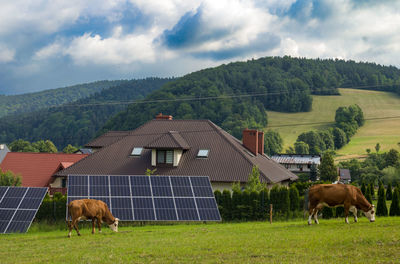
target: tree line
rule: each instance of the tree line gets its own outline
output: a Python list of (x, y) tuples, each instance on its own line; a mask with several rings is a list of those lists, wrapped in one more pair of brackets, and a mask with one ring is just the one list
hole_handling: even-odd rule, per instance
[(107, 120), (125, 108), (127, 104), (108, 104), (112, 102), (129, 101), (142, 99), (150, 92), (158, 89), (165, 83), (172, 79), (151, 78), (146, 79), (126, 81), (107, 89), (100, 90), (88, 97), (62, 106), (25, 113), (17, 114), (0, 118), (0, 142), (4, 142), (8, 143), (20, 139), (28, 141), (37, 141), (44, 138), (50, 139), (58, 148), (63, 148), (69, 144), (76, 146), (83, 145), (93, 138), (98, 130), (104, 125)]

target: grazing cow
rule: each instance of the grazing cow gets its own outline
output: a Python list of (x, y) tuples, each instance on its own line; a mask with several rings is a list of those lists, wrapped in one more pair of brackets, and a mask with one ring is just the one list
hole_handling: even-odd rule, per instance
[(80, 233), (78, 229), (78, 222), (81, 220), (92, 219), (92, 234), (96, 233), (95, 232), (95, 220), (97, 220), (98, 228), (101, 233), (101, 227), (102, 221), (106, 222), (109, 226), (114, 232), (118, 232), (118, 223), (119, 219), (114, 217), (110, 211), (106, 203), (103, 202), (103, 201), (91, 199), (84, 199), (80, 200), (76, 200), (72, 201), (68, 204), (68, 217), (72, 217), (72, 221), (67, 222), (69, 228), (69, 232), (68, 237), (71, 237), (72, 228), (74, 228), (80, 237)]
[(355, 222), (357, 222), (357, 210), (359, 209), (363, 211), (365, 215), (371, 222), (375, 222), (375, 210), (374, 205), (371, 205), (361, 192), (360, 189), (352, 185), (340, 184), (320, 184), (311, 186), (308, 192), (308, 203), (309, 215), (308, 224), (311, 224), (312, 218), (314, 216), (315, 223), (319, 224), (317, 216), (318, 212), (325, 206), (334, 207), (343, 206), (345, 213), (345, 219), (346, 223), (349, 223), (348, 218), (349, 211), (353, 212)]

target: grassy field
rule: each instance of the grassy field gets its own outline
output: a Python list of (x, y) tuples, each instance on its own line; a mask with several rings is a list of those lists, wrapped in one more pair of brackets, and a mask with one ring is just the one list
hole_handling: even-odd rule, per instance
[(400, 258), (400, 217), (377, 218), (376, 223), (370, 223), (363, 216), (358, 223), (345, 224), (343, 219), (320, 220), (320, 224), (308, 226), (305, 220), (300, 220), (285, 222), (277, 222), (272, 224), (261, 222), (210, 224), (172, 225), (132, 227), (122, 227), (118, 234), (105, 227), (103, 233), (92, 235), (89, 229), (83, 229), (81, 238), (74, 234), (71, 238), (67, 238), (67, 230), (60, 230), (43, 232), (34, 227), (26, 234), (0, 235), (0, 263), (7, 263), (397, 263)]
[[(278, 131), (284, 139), (284, 149), (289, 146), (293, 145), (299, 134), (306, 131), (325, 128), (333, 124), (336, 109), (341, 106), (348, 106), (352, 104), (358, 104), (362, 109), (366, 119), (400, 116), (400, 97), (394, 94), (384, 92), (349, 89), (340, 89), (341, 96), (313, 96), (313, 111), (305, 113), (284, 113), (268, 111), (269, 124), (267, 128), (271, 127), (271, 129)], [(337, 151), (338, 156), (345, 158), (365, 155), (368, 147), (374, 152), (376, 143), (380, 143), (382, 152), (393, 148), (398, 148), (397, 142), (400, 142), (400, 118), (392, 118), (394, 119), (372, 120), (367, 120), (364, 126), (358, 130), (357, 134), (352, 138), (350, 143), (343, 148)]]

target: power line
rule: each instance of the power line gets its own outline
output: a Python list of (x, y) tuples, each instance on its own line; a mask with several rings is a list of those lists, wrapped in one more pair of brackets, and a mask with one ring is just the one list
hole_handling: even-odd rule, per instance
[[(191, 97), (168, 99), (141, 100), (125, 101), (114, 101), (94, 103), (76, 104), (70, 103), (72, 104), (67, 104), (55, 106), (50, 106), (49, 108), (75, 107), (95, 106), (110, 105), (136, 104), (161, 103), (176, 102), (193, 101), (216, 100), (221, 100), (233, 98), (242, 98), (251, 97), (268, 96), (275, 95), (290, 94), (290, 91), (285, 91), (281, 92), (272, 92), (256, 93), (236, 94), (232, 94), (215, 96), (201, 97), (202, 96), (196, 97)], [(384, 85), (364, 86), (342, 87), (330, 88), (323, 90), (328, 92), (331, 91), (336, 92), (339, 88), (348, 89), (358, 89), (378, 87), (395, 86), (395, 84), (391, 85)]]
[[(331, 124), (335, 123), (335, 121), (331, 121), (331, 122), (326, 121), (322, 122), (322, 121), (320, 122), (315, 122), (301, 123), (297, 123), (287, 124), (277, 125), (271, 126), (267, 125), (267, 128), (271, 128), (288, 127), (294, 126), (313, 125), (318, 125)], [(366, 118), (364, 119), (365, 121), (380, 120), (395, 119), (400, 118), (400, 116), (387, 116), (389, 117), (384, 117)]]

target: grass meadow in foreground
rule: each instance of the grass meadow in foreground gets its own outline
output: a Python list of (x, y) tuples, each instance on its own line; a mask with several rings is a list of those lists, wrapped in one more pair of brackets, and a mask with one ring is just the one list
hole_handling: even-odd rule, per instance
[(67, 238), (67, 230), (60, 230), (44, 232), (34, 226), (27, 234), (0, 235), (0, 263), (7, 263), (394, 263), (400, 260), (400, 217), (381, 217), (374, 223), (369, 223), (364, 216), (358, 223), (345, 224), (343, 218), (327, 220), (321, 219), (319, 225), (308, 226), (305, 220), (269, 223), (264, 222), (195, 224), (158, 225), (138, 226), (122, 226), (119, 233), (114, 233), (105, 226), (102, 233), (91, 234), (89, 228), (83, 228), (81, 238), (74, 233), (72, 238)]

